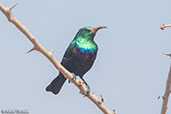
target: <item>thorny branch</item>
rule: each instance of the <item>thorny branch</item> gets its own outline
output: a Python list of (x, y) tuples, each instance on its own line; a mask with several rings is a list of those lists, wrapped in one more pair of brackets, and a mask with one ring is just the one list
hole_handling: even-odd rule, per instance
[(170, 93), (171, 91), (171, 65), (170, 68), (167, 81), (166, 84), (165, 94), (164, 94), (163, 98), (163, 102), (161, 112), (161, 114), (166, 114), (167, 108), (169, 107), (167, 107)]
[[(163, 102), (161, 112), (161, 114), (166, 114), (167, 109), (168, 107), (167, 108), (170, 93), (171, 91), (171, 65), (170, 68), (168, 75), (168, 78), (166, 84), (165, 93), (163, 97)], [(166, 24), (161, 25), (160, 29), (161, 28), (163, 30), (167, 27), (171, 27), (171, 24), (165, 25)], [(166, 55), (167, 56), (171, 57), (171, 53), (163, 52), (162, 54)]]
[[(49, 52), (36, 40), (35, 36), (32, 35), (24, 25), (15, 18), (13, 16), (11, 12), (11, 10), (18, 4), (15, 4), (10, 7), (9, 8), (4, 6), (4, 5), (0, 3), (0, 9), (2, 13), (6, 16), (8, 20), (16, 26), (26, 37), (30, 40), (33, 45), (34, 45), (32, 49), (27, 52), (28, 53), (35, 50), (43, 54), (55, 67), (57, 69), (68, 79), (73, 82), (75, 86), (80, 89), (81, 93), (85, 94), (86, 92), (87, 94), (87, 89), (82, 83), (78, 83), (81, 81), (77, 79), (73, 80), (72, 81), (73, 77), (73, 74), (71, 73), (67, 70), (57, 61), (53, 55), (54, 51), (55, 50), (53, 50)], [(113, 114), (116, 112), (112, 111), (111, 111), (105, 106), (103, 104), (98, 98), (95, 94), (90, 92), (87, 97), (95, 104), (96, 104), (97, 107), (105, 114)]]

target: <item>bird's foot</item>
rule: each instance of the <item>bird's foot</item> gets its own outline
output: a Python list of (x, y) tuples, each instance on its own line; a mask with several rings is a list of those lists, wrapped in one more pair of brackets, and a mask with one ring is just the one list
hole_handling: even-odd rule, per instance
[(68, 80), (68, 83), (70, 83), (74, 80), (76, 79), (76, 75), (73, 73), (71, 73), (73, 77), (70, 82), (70, 80)]
[(79, 93), (83, 95), (85, 96), (83, 97), (87, 97), (89, 95), (90, 91), (90, 86), (88, 85), (86, 85), (87, 91), (84, 93), (80, 91)]
[(87, 90), (85, 96), (88, 96), (90, 92), (90, 86), (88, 85), (86, 85)]

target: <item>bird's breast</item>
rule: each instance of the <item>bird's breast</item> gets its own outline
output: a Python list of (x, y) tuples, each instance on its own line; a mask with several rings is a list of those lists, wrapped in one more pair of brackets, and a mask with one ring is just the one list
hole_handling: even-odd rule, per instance
[(77, 46), (75, 46), (73, 50), (73, 52), (74, 56), (78, 58), (78, 59), (85, 60), (90, 60), (88, 59), (94, 60), (96, 57), (97, 49), (90, 49), (80, 48)]

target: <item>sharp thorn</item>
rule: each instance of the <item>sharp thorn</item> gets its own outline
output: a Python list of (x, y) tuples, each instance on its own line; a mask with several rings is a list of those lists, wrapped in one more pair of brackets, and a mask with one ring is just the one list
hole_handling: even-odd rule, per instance
[(103, 98), (102, 94), (100, 94), (101, 102), (103, 103), (104, 102), (104, 98)]
[(35, 47), (33, 47), (33, 48), (26, 52), (26, 54), (27, 54), (35, 50)]
[(54, 54), (55, 50), (56, 49), (54, 49), (49, 52), (52, 54)]
[(165, 52), (164, 52), (161, 54), (171, 57), (171, 53)]
[(19, 4), (17, 3), (16, 3), (11, 6), (9, 8), (10, 11)]

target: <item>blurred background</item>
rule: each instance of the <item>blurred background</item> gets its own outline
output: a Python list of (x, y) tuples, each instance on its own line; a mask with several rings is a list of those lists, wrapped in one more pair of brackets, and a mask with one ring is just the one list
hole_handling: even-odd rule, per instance
[[(6, 6), (10, 6), (15, 3), (19, 3), (12, 11), (13, 15), (26, 26), (29, 30), (48, 51), (55, 49), (54, 55), (58, 61), (61, 61), (64, 53), (69, 44), (73, 39), (78, 30), (83, 27), (88, 26), (94, 27), (104, 25), (108, 27), (108, 29), (102, 30), (97, 33), (95, 40), (99, 46), (99, 50), (97, 58), (92, 68), (84, 77), (91, 87), (91, 91), (96, 93), (98, 95), (102, 94), (105, 100), (104, 104), (110, 109), (115, 109), (117, 114), (124, 114), (128, 113), (135, 114), (160, 114), (162, 103), (162, 98), (158, 100), (158, 96), (162, 96), (164, 94), (166, 82), (171, 61), (169, 57), (162, 55), (161, 53), (166, 51), (171, 53), (171, 28), (169, 28), (164, 31), (160, 30), (160, 24), (171, 24), (171, 15), (170, 17), (171, 6), (170, 8), (171, 0), (143, 0), (139, 1), (135, 0), (83, 0), (51, 0), (47, 1), (37, 0), (0, 0), (0, 2)], [(50, 62), (42, 55), (38, 52), (35, 51), (28, 54), (25, 53), (34, 46), (29, 41), (14, 25), (8, 22), (4, 14), (0, 13), (0, 92), (0, 110), (12, 109), (27, 110), (31, 114), (69, 114), (97, 114), (101, 112), (95, 105), (86, 98), (79, 94), (79, 90), (72, 84), (67, 83), (66, 82), (59, 95), (54, 95), (45, 91), (46, 86), (57, 76), (58, 72)], [(171, 104), (169, 99), (167, 114), (171, 113)]]

